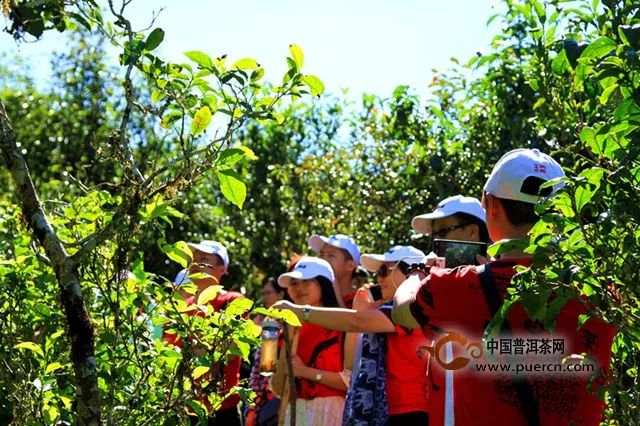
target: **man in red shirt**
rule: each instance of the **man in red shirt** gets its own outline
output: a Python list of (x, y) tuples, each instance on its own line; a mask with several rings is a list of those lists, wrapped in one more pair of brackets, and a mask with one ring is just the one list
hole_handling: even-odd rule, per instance
[[(395, 296), (393, 314), (394, 323), (422, 329), (425, 336), (456, 343), (453, 362), (443, 367), (438, 340), (434, 347), (434, 365), (455, 371), (454, 390), (454, 418), (445, 419), (445, 424), (472, 426), (477, 425), (534, 426), (563, 425), (600, 425), (604, 402), (594, 395), (599, 386), (606, 382), (615, 328), (597, 319), (591, 319), (578, 328), (579, 317), (588, 310), (580, 299), (571, 300), (561, 309), (552, 332), (546, 331), (542, 322), (531, 320), (522, 306), (516, 304), (511, 307), (499, 338), (481, 343), (483, 331), (500, 306), (518, 266), (531, 266), (531, 256), (515, 248), (481, 267), (465, 266), (453, 269), (433, 268), (423, 280), (414, 274), (401, 285)], [(535, 149), (519, 149), (507, 153), (495, 166), (485, 185), (483, 199), (489, 233), (492, 241), (527, 239), (529, 232), (538, 219), (534, 211), (535, 202), (561, 185), (539, 189), (541, 184), (555, 178), (563, 177), (564, 173), (558, 163), (549, 156)], [(580, 374), (575, 371), (532, 373), (551, 364), (567, 368), (567, 364), (562, 364), (562, 357), (579, 357), (585, 354), (592, 367), (592, 373)], [(518, 359), (519, 365), (506, 363), (498, 364), (511, 370), (482, 370), (480, 366), (491, 364), (489, 353), (502, 360)], [(553, 351), (541, 351), (543, 345), (550, 346), (553, 341)], [(502, 340), (509, 343), (509, 351), (502, 347)], [(500, 350), (489, 344), (500, 341)], [(521, 366), (520, 374), (512, 373)], [(507, 354), (515, 354), (515, 358), (507, 358)]]
[[(193, 261), (188, 271), (182, 271), (177, 275), (183, 279), (176, 279), (178, 285), (189, 281), (188, 276), (197, 273), (205, 273), (209, 275), (205, 278), (193, 279), (192, 281), (198, 288), (197, 294), (186, 299), (186, 303), (190, 305), (195, 303), (199, 294), (209, 287), (215, 285), (220, 285), (223, 276), (227, 274), (229, 259), (227, 249), (219, 242), (205, 240), (197, 244), (188, 244), (193, 253)], [(234, 394), (224, 400), (219, 408), (208, 421), (208, 425), (240, 426), (241, 422), (237, 406), (240, 401), (240, 395)], [(239, 381), (242, 358), (234, 355), (227, 355), (227, 362), (224, 366), (224, 394), (228, 393)], [(236, 292), (221, 290), (209, 303), (215, 311), (224, 310), (233, 300), (245, 297), (241, 294)], [(163, 339), (168, 342), (181, 347), (183, 341), (175, 334), (164, 333)], [(188, 314), (196, 316), (199, 311), (195, 309)]]
[(327, 261), (331, 266), (335, 276), (336, 294), (342, 299), (344, 306), (350, 309), (353, 304), (353, 300), (356, 289), (353, 285), (355, 273), (360, 261), (360, 251), (354, 239), (342, 234), (338, 234), (327, 237), (314, 235), (309, 238), (308, 243), (311, 250), (320, 254), (320, 258)]

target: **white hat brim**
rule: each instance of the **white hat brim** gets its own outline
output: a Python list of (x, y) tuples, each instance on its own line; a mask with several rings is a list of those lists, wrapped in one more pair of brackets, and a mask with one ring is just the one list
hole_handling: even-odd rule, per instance
[(288, 287), (292, 279), (305, 279), (304, 274), (302, 271), (293, 271), (280, 275), (278, 279), (278, 283), (281, 287), (286, 288)]
[(383, 263), (387, 261), (384, 255), (376, 254), (363, 254), (360, 258), (360, 263), (367, 271), (371, 272), (375, 272)]
[(309, 238), (308, 243), (309, 247), (315, 252), (319, 254), (323, 246), (327, 243), (328, 239), (328, 238), (318, 235), (313, 235)]
[(451, 214), (441, 210), (439, 211), (434, 211), (434, 212), (417, 216), (412, 219), (412, 227), (415, 232), (422, 234), (431, 234), (432, 230), (432, 222), (433, 220), (451, 216)]

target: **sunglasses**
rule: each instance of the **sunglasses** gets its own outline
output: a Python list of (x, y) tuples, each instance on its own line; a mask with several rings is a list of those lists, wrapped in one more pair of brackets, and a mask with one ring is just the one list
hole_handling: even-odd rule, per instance
[(376, 275), (381, 278), (385, 278), (395, 270), (395, 269), (399, 269), (402, 273), (406, 275), (407, 273), (407, 266), (401, 262), (400, 262), (393, 266), (387, 266), (389, 265), (383, 263), (376, 271)]
[(445, 228), (440, 229), (436, 231), (435, 229), (432, 233), (432, 237), (437, 237), (441, 239), (451, 232), (457, 229), (467, 227), (465, 226), (471, 225), (468, 223), (461, 223), (463, 224), (459, 224)]

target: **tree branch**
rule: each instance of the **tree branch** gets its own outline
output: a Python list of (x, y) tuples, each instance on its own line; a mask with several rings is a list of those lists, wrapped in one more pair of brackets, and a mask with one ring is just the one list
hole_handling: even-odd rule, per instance
[(43, 247), (56, 275), (58, 281), (63, 309), (66, 316), (71, 347), (71, 357), (76, 379), (76, 395), (78, 419), (81, 425), (100, 425), (101, 414), (95, 357), (94, 331), (84, 302), (78, 274), (75, 267), (46, 217), (42, 205), (39, 200), (26, 163), (17, 145), (4, 104), (0, 101), (0, 146), (4, 159), (16, 185), (16, 195), (32, 232)]

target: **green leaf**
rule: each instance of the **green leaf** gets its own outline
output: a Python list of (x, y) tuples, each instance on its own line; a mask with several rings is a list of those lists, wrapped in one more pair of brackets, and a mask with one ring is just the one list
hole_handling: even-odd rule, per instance
[(229, 169), (226, 169), (218, 171), (217, 175), (221, 185), (221, 190), (226, 199), (241, 209), (246, 198), (247, 190), (246, 185), (242, 180), (241, 176)]
[(250, 78), (252, 82), (255, 82), (263, 78), (265, 74), (265, 72), (264, 68), (256, 68), (251, 74)]
[(158, 90), (154, 90), (152, 93), (151, 97), (151, 101), (154, 103), (156, 103), (160, 101), (164, 96), (164, 93)]
[(595, 58), (600, 58), (608, 54), (613, 50), (617, 49), (617, 44), (612, 40), (605, 36), (606, 37), (601, 37), (589, 45), (581, 54), (580, 59)]
[(204, 96), (203, 95), (202, 102), (203, 104), (209, 106), (212, 111), (216, 111), (218, 107), (218, 99), (216, 95), (212, 93), (209, 93)]
[(239, 146), (236, 148), (242, 150), (245, 154), (246, 157), (251, 160), (254, 161), (258, 159), (258, 157), (249, 147), (243, 146)]
[(544, 24), (546, 21), (546, 12), (543, 4), (537, 0), (533, 0), (533, 4), (537, 15), (541, 23)]
[(209, 56), (202, 52), (198, 51), (190, 51), (183, 54), (194, 62), (203, 67), (208, 68), (212, 68), (214, 65), (213, 60)]
[(591, 312), (587, 312), (589, 313), (586, 313), (579, 315), (577, 327), (578, 330), (590, 319), (594, 316), (593, 315)]
[(225, 310), (225, 314), (229, 316), (240, 316), (252, 309), (253, 303), (250, 299), (246, 298), (236, 298), (230, 303)]
[(197, 304), (200, 305), (205, 305), (212, 300), (219, 294), (223, 287), (220, 285), (211, 285), (201, 292), (198, 297)]
[(325, 87), (320, 79), (312, 75), (306, 75), (303, 77), (303, 81), (309, 88), (312, 96), (320, 96), (324, 91)]
[(605, 105), (608, 103), (610, 96), (619, 88), (618, 84), (613, 84), (609, 86), (608, 86), (603, 92), (600, 97), (600, 101), (601, 105)]
[(193, 373), (192, 375), (194, 379), (196, 379), (209, 372), (210, 368), (210, 366), (198, 366), (194, 368)]
[(45, 374), (48, 374), (53, 372), (61, 368), (62, 368), (62, 364), (58, 362), (54, 362), (50, 364), (45, 368)]
[(271, 116), (275, 119), (278, 124), (282, 124), (284, 122), (285, 118), (283, 114), (277, 113), (272, 113)]
[(165, 245), (161, 248), (167, 256), (172, 260), (180, 264), (185, 270), (192, 261), (193, 257), (192, 252), (186, 242), (182, 241), (179, 241), (172, 245)]
[(520, 249), (522, 250), (529, 246), (529, 239), (514, 239), (512, 240), (502, 240), (495, 243), (490, 246), (487, 250), (488, 254), (493, 257), (516, 249)]
[(216, 161), (217, 166), (229, 166), (236, 163), (246, 157), (252, 160), (256, 160), (257, 157), (250, 148), (242, 146), (236, 147), (227, 149), (222, 152)]
[(259, 314), (267, 316), (271, 316), (272, 314), (272, 310), (262, 307), (258, 307), (254, 309), (253, 308), (252, 314), (258, 315)]
[(204, 106), (198, 110), (194, 116), (193, 120), (191, 124), (191, 134), (195, 136), (196, 135), (204, 131), (209, 125), (211, 123), (212, 117), (211, 109), (207, 106)]
[(164, 115), (161, 121), (161, 127), (165, 128), (169, 128), (172, 124), (183, 117), (182, 113), (178, 111), (173, 110), (168, 112), (168, 113)]
[(166, 33), (160, 28), (156, 28), (150, 33), (145, 42), (145, 50), (152, 51), (158, 47), (162, 42)]
[(148, 221), (152, 220), (156, 218), (160, 218), (171, 224), (170, 220), (167, 218), (170, 216), (181, 218), (185, 216), (180, 212), (166, 203), (163, 198), (160, 194), (157, 194), (151, 202), (145, 205), (139, 212), (143, 220)]
[(234, 68), (242, 70), (246, 70), (255, 69), (259, 67), (259, 65), (256, 60), (249, 58), (244, 58), (237, 61), (233, 64), (232, 68)]
[(551, 67), (554, 74), (561, 75), (565, 73), (570, 67), (570, 64), (565, 50), (563, 48), (556, 56), (551, 63)]
[(288, 46), (292, 55), (292, 56), (297, 68), (297, 70), (301, 70), (303, 66), (304, 59), (304, 55), (302, 50), (298, 45), (292, 44)]
[(281, 320), (288, 324), (292, 326), (300, 327), (301, 323), (296, 314), (289, 310), (269, 309), (271, 313), (271, 317)]
[(31, 342), (23, 342), (14, 346), (14, 348), (27, 349), (36, 353), (42, 358), (44, 358), (44, 353), (41, 347), (36, 344), (37, 343)]
[(595, 192), (591, 190), (582, 186), (576, 188), (575, 196), (576, 206), (577, 212), (580, 213), (584, 206), (588, 204)]
[(528, 313), (530, 318), (540, 320), (544, 319), (546, 313), (547, 303), (548, 299), (551, 294), (551, 290), (546, 290), (536, 294), (530, 294), (523, 297), (520, 300), (521, 305), (523, 306)]

